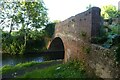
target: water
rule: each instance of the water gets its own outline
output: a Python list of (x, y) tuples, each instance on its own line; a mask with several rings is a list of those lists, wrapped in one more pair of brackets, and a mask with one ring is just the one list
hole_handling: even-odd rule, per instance
[(40, 62), (51, 60), (63, 59), (64, 57), (64, 53), (62, 52), (51, 52), (53, 53), (49, 52), (50, 53), (46, 52), (48, 53), (41, 53), (37, 54), (33, 53), (34, 54), (19, 55), (14, 55), (16, 56), (10, 55), (2, 55), (2, 65), (0, 65), (0, 67), (6, 65), (15, 65), (20, 63), (31, 62), (31, 61)]

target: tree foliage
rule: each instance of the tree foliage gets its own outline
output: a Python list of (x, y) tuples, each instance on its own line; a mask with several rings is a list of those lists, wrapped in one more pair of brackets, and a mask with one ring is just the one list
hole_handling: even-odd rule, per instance
[(55, 24), (57, 23), (51, 23), (47, 24), (45, 29), (44, 29), (47, 36), (51, 38), (52, 38), (55, 30)]
[[(3, 31), (2, 36), (3, 34), (3, 40), (2, 38), (3, 44), (3, 51), (4, 53), (17, 54), (22, 54), (29, 51), (30, 49), (34, 51), (42, 50), (42, 47), (43, 49), (45, 43), (44, 42), (44, 34), (45, 34), (43, 30), (39, 31), (38, 30), (38, 29), (43, 27), (46, 26), (47, 22), (48, 22), (47, 11), (47, 10), (43, 1), (41, 0), (36, 0), (38, 1), (31, 2), (23, 1), (13, 2), (9, 2), (1, 1), (0, 3), (1, 8), (0, 21), (0, 28), (4, 30), (5, 27), (10, 29), (9, 33)], [(39, 48), (34, 45), (34, 47), (30, 45), (32, 44), (30, 43), (38, 44), (39, 46)], [(19, 28), (17, 32), (11, 31), (15, 28)]]
[(101, 16), (105, 19), (115, 18), (120, 16), (120, 12), (117, 10), (116, 6), (110, 5), (105, 5), (107, 6), (103, 6), (101, 9)]
[[(19, 26), (24, 28), (28, 28), (28, 27), (32, 29), (33, 28), (39, 28), (46, 25), (47, 21), (48, 21), (47, 14), (47, 10), (45, 6), (43, 1), (41, 0), (39, 1), (37, 0), (37, 2), (29, 2), (25, 1), (17, 2), (8, 2), (2, 1), (1, 4), (1, 12), (0, 16), (1, 20), (0, 18), (1, 25), (0, 23), (1, 28), (9, 26), (8, 27), (12, 26), (11, 27)], [(6, 24), (6, 20), (8, 20), (7, 22)], [(9, 25), (8, 23), (9, 20)], [(12, 27), (11, 29), (13, 29)]]

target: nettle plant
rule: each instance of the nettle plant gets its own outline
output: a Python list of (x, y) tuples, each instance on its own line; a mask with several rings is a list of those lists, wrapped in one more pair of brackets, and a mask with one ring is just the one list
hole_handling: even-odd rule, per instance
[(107, 40), (103, 45), (103, 47), (108, 48), (110, 48), (114, 45), (118, 45), (120, 43), (119, 38), (120, 40), (120, 34), (119, 30), (120, 26), (119, 24), (111, 24), (113, 25), (109, 25), (109, 27), (110, 31), (108, 33), (107, 31), (105, 35), (107, 36)]
[(105, 44), (101, 45), (106, 48), (111, 48), (113, 46), (117, 47), (116, 51), (115, 49), (116, 53), (115, 51), (116, 61), (120, 63), (120, 24), (113, 24), (109, 26), (109, 29), (112, 30), (106, 33), (107, 37), (107, 41), (103, 43)]

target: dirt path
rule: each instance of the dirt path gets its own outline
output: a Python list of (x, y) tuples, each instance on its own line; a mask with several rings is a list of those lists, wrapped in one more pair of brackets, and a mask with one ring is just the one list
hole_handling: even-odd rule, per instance
[(64, 62), (61, 60), (55, 60), (57, 61), (52, 61), (45, 63), (32, 66), (21, 70), (13, 71), (15, 72), (10, 72), (6, 74), (2, 75), (2, 78), (14, 78), (18, 76), (24, 75), (26, 72), (30, 72), (37, 69), (42, 69), (52, 66), (59, 64), (62, 64)]

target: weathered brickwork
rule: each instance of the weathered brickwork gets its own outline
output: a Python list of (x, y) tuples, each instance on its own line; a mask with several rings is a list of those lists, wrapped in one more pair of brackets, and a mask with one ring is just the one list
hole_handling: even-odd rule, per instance
[[(111, 55), (105, 56), (109, 53), (113, 54), (111, 53), (114, 53), (110, 51), (103, 48), (100, 48), (90, 43), (91, 38), (94, 37), (99, 36), (100, 34), (101, 19), (100, 13), (100, 9), (98, 7), (94, 7), (84, 12), (71, 17), (57, 24), (56, 23), (55, 30), (54, 38), (50, 45), (49, 50), (50, 51), (64, 51), (64, 62), (66, 62), (73, 59), (76, 59), (84, 61), (86, 65), (93, 69), (97, 76), (104, 78), (116, 77), (120, 77), (118, 72), (120, 72), (119, 70), (120, 70), (116, 65), (114, 60), (114, 56), (109, 56)], [(60, 49), (59, 45), (60, 46), (61, 44), (63, 47)], [(63, 44), (60, 43), (60, 45), (59, 44), (59, 42), (62, 42)]]

